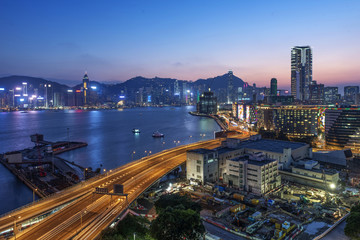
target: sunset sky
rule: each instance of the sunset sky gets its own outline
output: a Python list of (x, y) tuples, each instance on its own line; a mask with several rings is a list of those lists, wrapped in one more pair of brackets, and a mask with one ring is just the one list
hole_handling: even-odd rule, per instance
[(155, 77), (168, 77), (186, 80), (193, 80), (221, 75), (230, 70), (237, 76), (250, 83), (255, 83), (259, 86), (268, 86), (271, 78), (276, 77), (281, 88), (290, 88), (290, 51), (293, 46), (310, 45), (313, 49), (313, 79), (328, 86), (356, 84), (360, 83), (360, 1), (242, 1), (238, 0), (230, 1), (135, 1), (65, 1), (32, 1), (0, 0), (0, 76), (11, 75), (23, 75), (66, 80), (81, 80), (86, 69), (91, 80), (104, 81), (123, 81), (136, 76)]

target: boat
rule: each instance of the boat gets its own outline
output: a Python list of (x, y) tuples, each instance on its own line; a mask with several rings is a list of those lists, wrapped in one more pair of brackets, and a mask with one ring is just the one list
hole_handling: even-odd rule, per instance
[(152, 137), (156, 138), (160, 138), (164, 137), (164, 134), (160, 133), (159, 131), (155, 131), (152, 135)]
[(131, 131), (134, 133), (140, 133), (140, 129), (136, 128), (135, 128)]

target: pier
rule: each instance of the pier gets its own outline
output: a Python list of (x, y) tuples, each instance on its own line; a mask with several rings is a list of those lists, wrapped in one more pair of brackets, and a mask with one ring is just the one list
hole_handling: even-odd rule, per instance
[(42, 134), (35, 134), (30, 136), (31, 140), (35, 145), (33, 148), (29, 148), (17, 151), (7, 152), (0, 155), (0, 162), (21, 181), (33, 191), (33, 194), (42, 198), (62, 190), (75, 184), (84, 179), (86, 174), (91, 175), (96, 175), (86, 168), (63, 159), (56, 155), (69, 151), (87, 146), (87, 143), (83, 142), (72, 142), (68, 141), (52, 142), (44, 140)]

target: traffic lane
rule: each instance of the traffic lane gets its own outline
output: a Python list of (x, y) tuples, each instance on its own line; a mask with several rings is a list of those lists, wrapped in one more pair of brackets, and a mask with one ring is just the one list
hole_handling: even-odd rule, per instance
[(247, 239), (240, 236), (236, 235), (223, 229), (213, 225), (207, 222), (203, 221), (203, 224), (207, 232), (209, 232), (209, 233), (219, 237), (224, 240), (245, 240)]

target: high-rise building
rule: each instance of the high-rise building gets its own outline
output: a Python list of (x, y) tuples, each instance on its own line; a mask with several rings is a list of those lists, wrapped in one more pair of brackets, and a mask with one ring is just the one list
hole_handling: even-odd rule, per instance
[(303, 101), (309, 100), (310, 96), (309, 91), (309, 87), (312, 81), (312, 51), (310, 46), (297, 46), (291, 49), (291, 95), (296, 99)]
[(89, 79), (86, 71), (85, 74), (83, 78), (83, 91), (84, 101), (84, 105), (87, 105), (88, 104), (87, 100), (88, 90), (90, 86), (89, 85)]
[(324, 90), (324, 99), (326, 104), (335, 103), (339, 100), (338, 95), (338, 87), (325, 87)]
[(323, 104), (324, 100), (324, 84), (317, 84), (317, 82), (316, 81), (312, 81), (310, 86), (309, 87), (310, 97), (309, 99), (311, 103), (316, 104)]
[(228, 73), (228, 84), (227, 95), (227, 99), (228, 103), (232, 103), (235, 102), (234, 90), (233, 81), (233, 73), (234, 72), (230, 71)]
[(357, 94), (359, 94), (359, 86), (345, 86), (344, 89), (344, 100), (348, 103), (355, 103), (355, 99)]
[(360, 146), (360, 109), (348, 109), (341, 109), (327, 109), (325, 112), (325, 136), (326, 144), (330, 146), (334, 146), (342, 148), (350, 148), (354, 150), (358, 150)]
[(271, 81), (270, 95), (273, 96), (277, 96), (277, 80), (276, 78), (272, 78)]
[(208, 114), (216, 114), (217, 112), (217, 99), (214, 95), (214, 93), (209, 91), (210, 92), (205, 92), (200, 96), (200, 100), (198, 104), (197, 105), (197, 109), (199, 113)]

